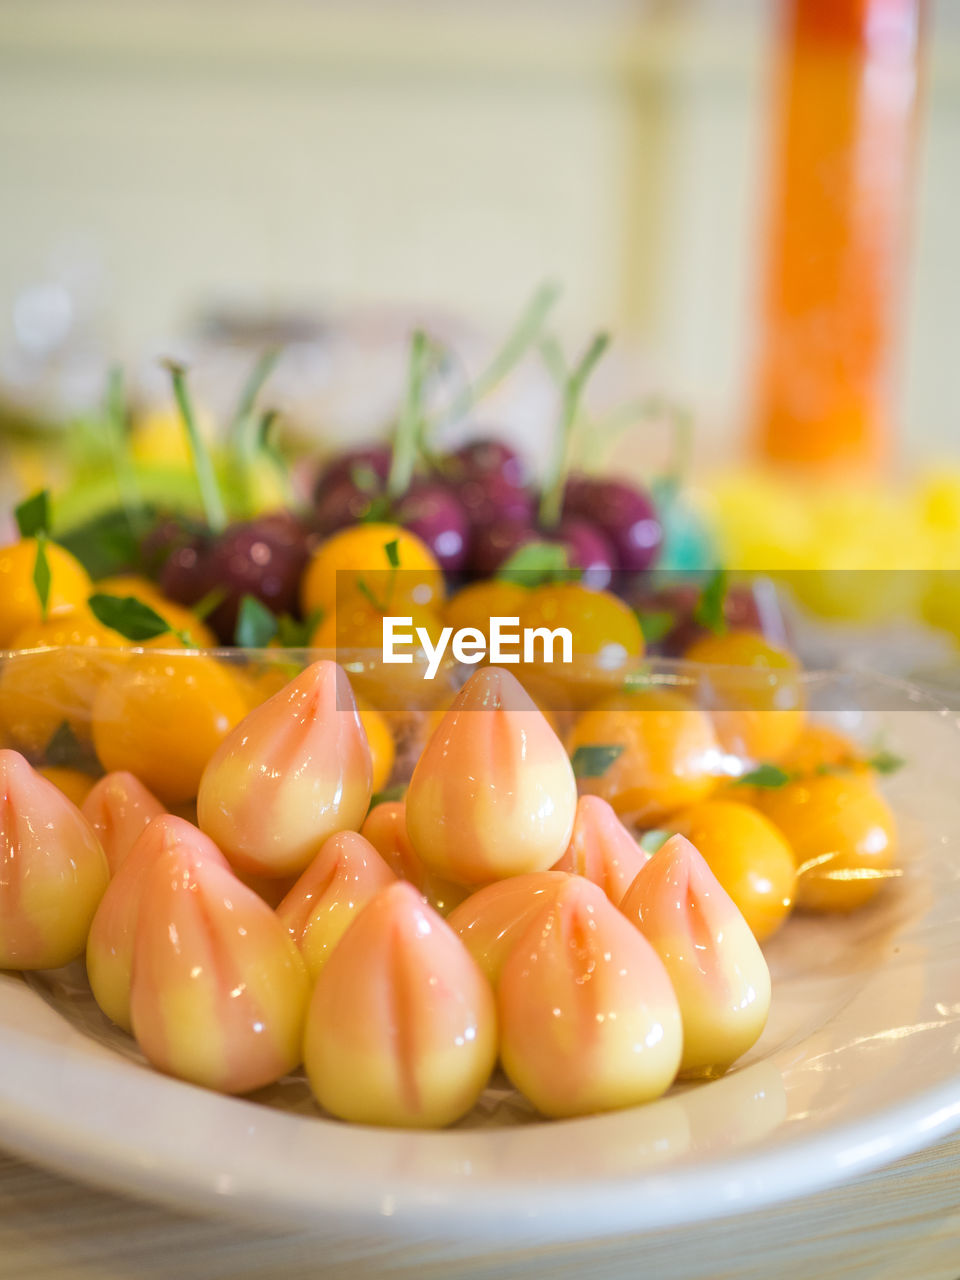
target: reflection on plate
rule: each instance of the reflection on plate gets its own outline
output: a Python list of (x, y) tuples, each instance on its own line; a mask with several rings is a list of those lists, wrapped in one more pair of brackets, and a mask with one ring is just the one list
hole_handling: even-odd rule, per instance
[(735, 1212), (814, 1189), (927, 1143), (960, 1122), (960, 1076), (956, 1046), (960, 993), (960, 797), (954, 776), (960, 738), (955, 717), (931, 710), (890, 710), (863, 718), (868, 733), (879, 727), (910, 764), (888, 784), (904, 832), (903, 874), (874, 905), (846, 919), (796, 916), (766, 947), (775, 983), (771, 1019), (759, 1044), (722, 1080), (677, 1086), (662, 1100), (628, 1112), (561, 1122), (541, 1122), (501, 1077), (459, 1126), (440, 1133), (373, 1130), (323, 1118), (298, 1074), (246, 1100), (221, 1097), (158, 1075), (144, 1065), (132, 1041), (107, 1023), (94, 1005), (77, 969), (23, 978), (0, 974), (0, 1143), (78, 1177), (185, 1207), (234, 1214), (248, 1220), (395, 1237), (421, 1235), (510, 1242), (580, 1238), (659, 1227)]

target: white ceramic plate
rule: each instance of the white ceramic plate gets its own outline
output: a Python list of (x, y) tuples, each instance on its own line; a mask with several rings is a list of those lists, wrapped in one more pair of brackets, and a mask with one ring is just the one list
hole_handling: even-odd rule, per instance
[(432, 1133), (364, 1129), (322, 1118), (300, 1080), (290, 1079), (252, 1100), (227, 1099), (161, 1076), (141, 1064), (130, 1041), (108, 1026), (72, 974), (0, 976), (0, 1143), (75, 1177), (193, 1210), (227, 1213), (249, 1221), (396, 1237), (425, 1235), (515, 1243), (579, 1238), (643, 1230), (736, 1212), (813, 1190), (917, 1148), (960, 1124), (960, 740), (955, 715), (901, 708), (916, 705), (909, 691), (879, 691), (885, 710), (860, 716), (866, 728), (883, 723), (889, 742), (910, 760), (888, 789), (903, 826), (903, 872), (873, 906), (848, 919), (795, 917), (767, 949), (774, 977), (774, 1002), (769, 1026), (756, 1049), (722, 1080), (675, 1089), (664, 1100), (632, 1111), (566, 1122), (540, 1123), (505, 1090), (491, 1090), (478, 1111), (454, 1130)]

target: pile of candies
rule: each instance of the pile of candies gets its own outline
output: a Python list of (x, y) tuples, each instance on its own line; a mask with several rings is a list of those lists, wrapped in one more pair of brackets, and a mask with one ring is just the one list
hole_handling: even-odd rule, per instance
[[(316, 661), (268, 696), (237, 698), (235, 714), (213, 723), (192, 806), (183, 761), (168, 759), (161, 798), (143, 783), (151, 748), (169, 756), (184, 694), (215, 672), (225, 681), (238, 679), (206, 654), (153, 657), (131, 649), (96, 697), (117, 699), (115, 757), (95, 743), (109, 770), (77, 806), (17, 750), (0, 749), (0, 967), (24, 970), (60, 967), (84, 955), (93, 996), (109, 1019), (132, 1033), (150, 1064), (185, 1080), (230, 1093), (251, 1093), (302, 1064), (323, 1110), (346, 1121), (397, 1126), (447, 1126), (472, 1110), (498, 1061), (512, 1083), (545, 1116), (571, 1116), (635, 1105), (660, 1096), (677, 1077), (720, 1073), (755, 1043), (768, 1015), (771, 980), (758, 942), (778, 928), (794, 905), (846, 911), (870, 899), (892, 869), (896, 838), (893, 816), (873, 784), (871, 764), (843, 737), (806, 719), (802, 709), (704, 712), (673, 695), (576, 711), (565, 744), (514, 675), (493, 665), (476, 670), (445, 711), (436, 713), (402, 800), (375, 797), (371, 746), (346, 671), (330, 660)], [(716, 770), (728, 742), (753, 732), (780, 746), (780, 760), (733, 781)], [(131, 721), (152, 672), (168, 693), (145, 719)]]

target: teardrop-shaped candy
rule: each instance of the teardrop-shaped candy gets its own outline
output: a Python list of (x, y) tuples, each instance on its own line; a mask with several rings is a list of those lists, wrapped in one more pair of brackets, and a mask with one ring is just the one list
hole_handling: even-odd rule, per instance
[(228, 1093), (245, 1093), (275, 1081), (298, 1064), (310, 984), (305, 965), (294, 941), (269, 907), (222, 863), (194, 855), (182, 847), (163, 854), (146, 871), (136, 931), (131, 988), (132, 1027), (138, 1043), (149, 1061), (161, 1070), (200, 1085)]
[(564, 855), (555, 865), (554, 869), (582, 876), (599, 885), (615, 905), (619, 904), (637, 874), (647, 860), (647, 856), (609, 803), (597, 796), (586, 795), (579, 797), (572, 837)]
[(549, 869), (564, 853), (572, 833), (577, 794), (572, 767), (560, 740), (517, 679), (502, 668), (488, 667), (476, 672), (461, 690), (425, 748), (415, 768), (406, 796), (407, 825), (414, 849), (428, 868), (445, 877), (467, 885), (480, 885), (509, 876)]
[(94, 917), (87, 940), (86, 961), (88, 981), (97, 1004), (110, 1019), (125, 1030), (131, 1030), (130, 991), (135, 934), (147, 871), (164, 854), (179, 850), (185, 858), (200, 861), (206, 859), (227, 867), (226, 860), (211, 840), (185, 819), (165, 813), (157, 817), (143, 830), (112, 879)]
[(95, 831), (107, 857), (111, 875), (115, 874), (139, 837), (152, 819), (164, 813), (164, 806), (133, 774), (125, 771), (118, 771), (106, 775), (93, 786), (83, 803), (81, 811)]
[(569, 879), (568, 874), (557, 869), (507, 878), (478, 890), (455, 908), (447, 918), (448, 924), (459, 936), (494, 988), (499, 980), (504, 963), (533, 918), (553, 899), (558, 891)]
[(439, 913), (446, 917), (470, 892), (465, 887), (436, 875), (428, 870), (416, 853), (407, 831), (405, 801), (385, 801), (371, 809), (359, 831), (374, 847), (396, 876), (413, 884)]
[(505, 962), (497, 990), (501, 1032), (501, 1059), (508, 1077), (543, 1114), (556, 1117), (581, 1115), (636, 1105), (657, 1098), (669, 1088), (679, 1068), (682, 1046), (680, 1011), (666, 971), (649, 943), (595, 884), (573, 875), (531, 923)]
[(683, 835), (672, 836), (640, 871), (621, 904), (621, 911), (640, 929), (659, 955), (675, 988), (683, 1019), (683, 1058), (680, 1070), (688, 1075), (722, 1071), (754, 1044), (764, 1028), (770, 1007), (771, 987), (768, 966), (748, 924), (695, 848)]
[(307, 1020), (304, 1060), (312, 1089), (321, 1106), (340, 1118), (358, 1123), (418, 1127), (442, 1127), (469, 1112), (486, 1084), (497, 1055), (495, 1000), (487, 981), (459, 939), (410, 884), (398, 882), (381, 891), (353, 922), (318, 977)]
[(106, 857), (95, 834), (77, 807), (51, 782), (44, 778), (16, 751), (0, 749), (0, 969), (28, 970), (54, 968), (67, 964), (82, 953), (92, 919), (110, 880)]
[(220, 847), (231, 864), (240, 871), (274, 877), (298, 873), (306, 867), (329, 836), (340, 830), (359, 829), (370, 802), (372, 774), (370, 752), (349, 681), (342, 668), (328, 660), (314, 663), (267, 701), (252, 710), (220, 745), (204, 771), (198, 794), (199, 825)]
[(357, 832), (341, 832), (330, 836), (314, 859), (276, 909), (277, 915), (299, 947), (312, 979), (316, 979), (349, 925), (362, 908), (382, 889), (396, 880), (396, 876), (371, 843)]

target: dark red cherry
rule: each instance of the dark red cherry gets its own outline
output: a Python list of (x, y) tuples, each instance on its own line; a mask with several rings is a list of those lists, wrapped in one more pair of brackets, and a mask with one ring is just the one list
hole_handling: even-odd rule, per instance
[(415, 534), (428, 546), (443, 569), (448, 572), (456, 572), (463, 568), (467, 558), (470, 534), (470, 527), (462, 505), (448, 487), (437, 481), (415, 481), (409, 490), (393, 506), (393, 514), (396, 521)]

